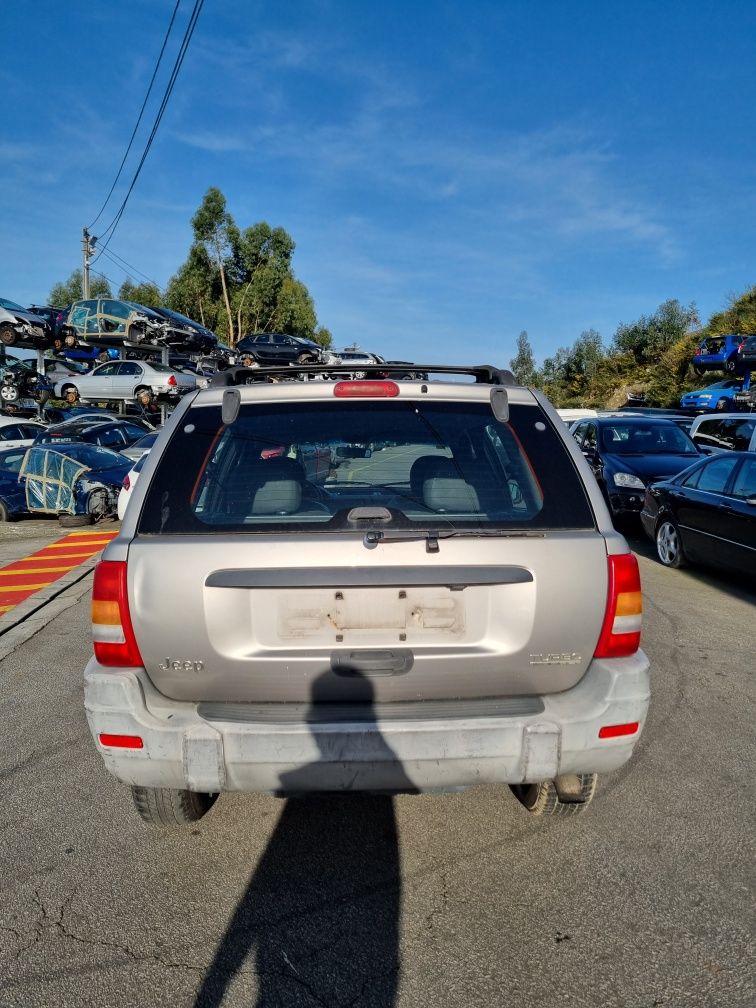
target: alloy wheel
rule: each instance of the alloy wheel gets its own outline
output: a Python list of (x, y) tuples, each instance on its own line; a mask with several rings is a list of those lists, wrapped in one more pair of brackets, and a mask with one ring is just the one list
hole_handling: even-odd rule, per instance
[(662, 563), (668, 566), (673, 566), (680, 561), (680, 547), (679, 534), (677, 528), (670, 522), (666, 521), (661, 523), (657, 531), (656, 540), (658, 556)]

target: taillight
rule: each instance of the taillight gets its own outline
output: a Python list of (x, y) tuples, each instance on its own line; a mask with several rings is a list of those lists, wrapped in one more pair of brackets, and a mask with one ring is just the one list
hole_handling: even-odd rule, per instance
[(122, 482), (122, 485), (123, 489), (128, 491), (130, 488), (130, 481), (128, 473), (124, 478)]
[(341, 398), (353, 397), (357, 398), (368, 397), (395, 397), (399, 395), (399, 387), (394, 381), (377, 381), (361, 380), (359, 381), (339, 381), (334, 386), (334, 396)]
[(177, 381), (175, 375), (171, 374), (168, 378), (166, 383), (170, 386), (175, 386), (177, 385)]
[(134, 634), (129, 612), (127, 586), (127, 564), (123, 561), (100, 561), (95, 568), (92, 598), (92, 627), (95, 657), (100, 664), (113, 667), (141, 667), (143, 663)]
[(608, 588), (606, 612), (598, 643), (594, 654), (595, 658), (608, 658), (632, 655), (639, 649), (642, 613), (642, 597), (639, 570), (637, 560), (632, 553), (608, 556)]

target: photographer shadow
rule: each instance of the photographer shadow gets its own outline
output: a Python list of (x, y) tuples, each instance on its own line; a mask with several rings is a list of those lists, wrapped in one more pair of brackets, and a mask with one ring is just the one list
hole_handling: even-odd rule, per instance
[[(392, 797), (388, 794), (345, 792), (312, 793), (319, 784), (326, 791), (343, 772), (338, 761), (338, 743), (318, 731), (327, 704), (332, 712), (340, 706), (329, 702), (330, 671), (314, 682), (307, 720), (322, 758), (281, 776), (281, 793), (288, 795), (277, 825), (232, 916), (196, 998), (194, 1008), (217, 1008), (239, 973), (256, 975), (258, 991), (254, 1004), (259, 1008), (278, 1008), (330, 1004), (359, 1003), (362, 1008), (389, 1008), (395, 1004), (399, 977), (399, 931), (401, 892), (398, 838)], [(355, 676), (349, 708), (358, 703), (371, 760), (396, 763), (396, 756), (376, 730), (372, 684), (362, 676)], [(416, 791), (399, 767), (392, 773), (392, 792)], [(254, 969), (248, 960), (255, 951)], [(359, 777), (348, 785), (359, 787)]]

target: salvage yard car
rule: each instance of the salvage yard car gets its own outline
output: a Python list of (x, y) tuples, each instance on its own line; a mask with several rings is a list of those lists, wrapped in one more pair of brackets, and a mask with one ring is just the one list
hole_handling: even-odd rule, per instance
[(702, 563), (756, 577), (756, 452), (721, 452), (685, 470), (674, 479), (650, 487), (646, 495), (641, 519), (645, 531), (655, 544), (659, 560), (667, 567), (678, 568), (691, 563)]
[(140, 391), (146, 390), (158, 395), (173, 397), (196, 389), (197, 380), (195, 375), (187, 374), (159, 363), (133, 360), (118, 360), (99, 365), (87, 374), (61, 380), (55, 386), (55, 394), (62, 397), (72, 388), (83, 399), (108, 401), (135, 398)]
[(17, 345), (23, 345), (31, 348), (42, 349), (52, 345), (52, 331), (46, 320), (14, 302), (0, 297), (0, 342), (6, 346)]
[[(85, 706), (91, 733), (108, 770), (131, 787), (137, 811), (150, 824), (173, 825), (201, 818), (221, 791), (301, 792), (454, 790), (484, 783), (509, 784), (524, 807), (535, 814), (572, 813), (588, 806), (600, 775), (629, 761), (645, 722), (649, 699), (648, 659), (640, 649), (641, 595), (637, 562), (613, 524), (592, 473), (561, 420), (540, 392), (514, 386), (511, 374), (493, 369), (419, 365), (430, 381), (266, 381), (288, 369), (236, 368), (216, 376), (216, 385), (182, 401), (146, 459), (120, 529), (95, 571), (92, 607), (94, 654), (85, 671)], [(308, 477), (299, 458), (330, 444), (334, 449), (329, 473), (317, 482)]]
[(24, 483), (27, 512), (58, 515), (61, 525), (71, 527), (88, 524), (116, 514), (118, 494), (124, 477), (132, 464), (117, 452), (85, 443), (68, 443), (58, 446), (37, 444), (27, 450), (19, 470), (19, 481)]
[(646, 487), (654, 482), (673, 477), (698, 457), (699, 451), (688, 435), (672, 420), (650, 418), (646, 416), (609, 415), (578, 421), (569, 428), (590, 466), (609, 507), (615, 525), (628, 517), (636, 520), (642, 510)]

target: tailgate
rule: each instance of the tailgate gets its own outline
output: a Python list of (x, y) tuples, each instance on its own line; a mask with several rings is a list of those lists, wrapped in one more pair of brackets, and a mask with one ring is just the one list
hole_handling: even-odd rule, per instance
[(248, 536), (139, 536), (130, 545), (128, 561), (130, 606), (136, 636), (147, 671), (157, 688), (170, 698), (197, 701), (308, 702), (317, 681), (319, 698), (345, 702), (362, 696), (359, 681), (370, 678), (376, 702), (508, 696), (557, 692), (572, 687), (587, 670), (600, 632), (607, 593), (607, 549), (600, 533), (560, 531), (527, 538), (458, 538), (441, 541), (439, 553), (428, 554), (423, 541), (393, 542), (368, 551), (359, 536), (314, 535), (311, 540)]

